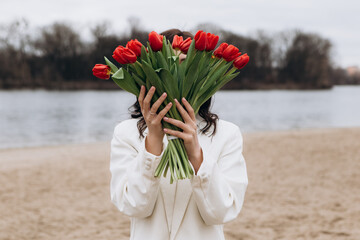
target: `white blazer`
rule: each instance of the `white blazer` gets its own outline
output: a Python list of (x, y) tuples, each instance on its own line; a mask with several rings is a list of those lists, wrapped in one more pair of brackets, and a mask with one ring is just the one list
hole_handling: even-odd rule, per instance
[(111, 142), (111, 152), (110, 171), (112, 175), (110, 186), (111, 201), (121, 212), (131, 217), (131, 228), (130, 239), (137, 240), (195, 240), (199, 239), (214, 240), (224, 239), (223, 224), (236, 218), (242, 207), (247, 186), (248, 180), (245, 161), (242, 154), (243, 139), (239, 127), (233, 123), (220, 119), (217, 123), (216, 134), (212, 137), (207, 135), (212, 134), (212, 130), (206, 135), (200, 133), (200, 129), (207, 124), (198, 113), (196, 116), (198, 128), (198, 139), (203, 151), (203, 162), (198, 171), (197, 175), (192, 177), (192, 179), (180, 180), (171, 184), (169, 179), (170, 171), (165, 177), (155, 178), (154, 173), (168, 143), (167, 137), (164, 135), (162, 152), (159, 157), (150, 153), (145, 149), (145, 139), (148, 132), (147, 127), (144, 132), (144, 138), (139, 139), (139, 133), (137, 127), (137, 119), (128, 119), (118, 124), (115, 128), (113, 138)]

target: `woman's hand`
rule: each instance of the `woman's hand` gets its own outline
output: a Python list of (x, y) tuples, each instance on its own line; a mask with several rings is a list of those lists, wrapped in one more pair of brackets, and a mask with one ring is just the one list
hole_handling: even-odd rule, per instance
[(165, 92), (161, 95), (157, 101), (150, 107), (151, 100), (155, 92), (155, 88), (153, 85), (148, 92), (144, 99), (145, 93), (145, 87), (141, 85), (141, 89), (139, 94), (138, 101), (140, 105), (141, 111), (145, 121), (148, 128), (148, 134), (145, 141), (145, 146), (147, 151), (155, 155), (160, 155), (162, 151), (162, 143), (164, 135), (165, 134), (162, 128), (161, 120), (171, 108), (172, 104), (171, 102), (167, 104), (165, 108), (163, 108), (157, 115), (157, 110), (165, 99), (167, 95)]
[(188, 156), (190, 161), (194, 168), (196, 174), (203, 160), (203, 156), (201, 147), (198, 141), (197, 134), (197, 127), (195, 115), (194, 111), (190, 104), (183, 98), (182, 100), (186, 110), (180, 104), (175, 98), (176, 106), (181, 115), (184, 120), (184, 122), (171, 118), (164, 117), (164, 121), (172, 124), (182, 129), (183, 132), (170, 129), (164, 128), (165, 133), (175, 136), (184, 140), (184, 143), (186, 150)]

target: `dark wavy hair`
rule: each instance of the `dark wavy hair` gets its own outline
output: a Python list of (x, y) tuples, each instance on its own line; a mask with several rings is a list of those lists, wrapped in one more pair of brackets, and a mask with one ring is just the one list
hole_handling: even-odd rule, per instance
[[(213, 131), (211, 135), (215, 135), (216, 131), (217, 120), (219, 119), (218, 115), (210, 112), (209, 110), (211, 105), (212, 97), (210, 97), (199, 109), (199, 115), (206, 121), (206, 125), (201, 129), (201, 133), (206, 134), (213, 124), (214, 128)], [(134, 119), (140, 118), (138, 122), (137, 123), (137, 127), (139, 131), (140, 136), (138, 137), (144, 137), (143, 133), (147, 126), (141, 111), (140, 105), (137, 98), (136, 102), (131, 106), (127, 109), (130, 111), (131, 117), (132, 118), (136, 118)], [(191, 36), (192, 40), (195, 37), (189, 32), (185, 31), (181, 31), (178, 29), (169, 29), (159, 34), (164, 35), (172, 44), (173, 38), (176, 35), (181, 36), (185, 39), (184, 40)]]

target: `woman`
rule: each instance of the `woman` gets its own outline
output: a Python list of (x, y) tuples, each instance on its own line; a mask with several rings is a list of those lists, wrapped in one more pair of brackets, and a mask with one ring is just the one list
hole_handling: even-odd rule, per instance
[[(131, 239), (154, 239), (158, 240), (177, 239), (195, 240), (200, 239), (215, 240), (224, 239), (223, 224), (236, 218), (242, 207), (248, 182), (246, 166), (242, 153), (243, 140), (239, 127), (230, 122), (219, 119), (217, 115), (210, 113), (211, 98), (201, 106), (199, 113), (195, 115), (191, 105), (184, 99), (175, 102), (176, 107), (170, 103), (161, 111), (157, 110), (166, 97), (166, 92), (150, 107), (150, 103), (155, 90), (153, 86), (146, 94), (143, 86), (134, 107), (132, 119), (125, 120), (116, 126), (111, 144), (111, 153), (110, 170), (112, 175), (110, 187), (112, 201), (119, 211), (131, 217)], [(166, 134), (178, 137), (183, 139), (188, 156), (195, 173), (191, 179), (180, 180), (170, 185), (169, 176), (158, 178), (154, 177), (155, 170), (166, 148), (168, 141)], [(187, 32), (182, 32), (176, 29), (172, 29), (162, 33), (170, 42), (175, 34), (185, 38), (193, 36)], [(164, 117), (171, 107), (177, 108), (185, 122)], [(162, 128), (161, 120), (182, 128), (182, 132)]]

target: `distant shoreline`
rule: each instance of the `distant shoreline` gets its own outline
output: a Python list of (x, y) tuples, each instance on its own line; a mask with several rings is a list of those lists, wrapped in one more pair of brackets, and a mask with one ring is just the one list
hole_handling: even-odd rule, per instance
[[(107, 81), (100, 81), (98, 82), (72, 82), (62, 83), (61, 85), (43, 86), (30, 86), (32, 87), (21, 86), (6, 88), (1, 88), (0, 86), (0, 91), (9, 90), (53, 90), (57, 91), (84, 90), (123, 90), (116, 86), (111, 80)], [(337, 86), (360, 86), (360, 84), (340, 84), (329, 86), (320, 87), (310, 86), (306, 86), (299, 84), (292, 83), (280, 84), (249, 83), (247, 84), (234, 83), (225, 85), (221, 90), (320, 90), (324, 89), (325, 90), (330, 89)]]

